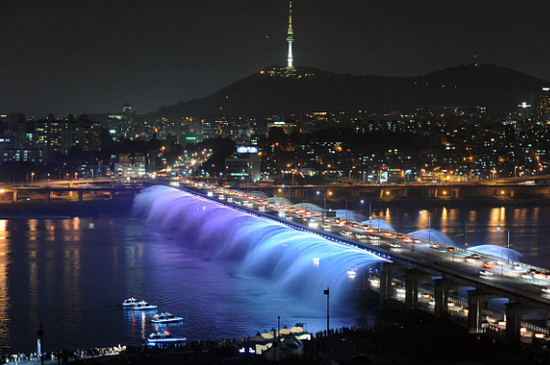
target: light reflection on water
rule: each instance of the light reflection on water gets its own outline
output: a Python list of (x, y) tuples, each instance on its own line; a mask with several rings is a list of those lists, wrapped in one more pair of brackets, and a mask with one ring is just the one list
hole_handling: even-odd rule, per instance
[[(0, 220), (0, 347), (13, 352), (34, 351), (37, 330), (41, 321), (44, 328), (44, 349), (51, 350), (139, 342), (156, 328), (148, 321), (152, 313), (135, 313), (122, 309), (121, 302), (129, 296), (140, 297), (158, 305), (160, 311), (168, 311), (185, 318), (183, 324), (168, 327), (172, 333), (194, 339), (230, 338), (252, 336), (259, 331), (268, 330), (277, 325), (277, 316), (281, 316), (281, 323), (291, 326), (296, 322), (305, 322), (310, 331), (322, 330), (326, 324), (323, 290), (318, 290), (317, 305), (304, 305), (299, 296), (283, 293), (266, 277), (243, 273), (240, 264), (213, 257), (199, 247), (186, 241), (186, 232), (167, 234), (156, 232), (155, 227), (124, 217), (100, 216), (58, 220)], [(524, 254), (523, 261), (547, 267), (550, 233), (546, 225), (550, 216), (550, 207), (465, 208), (429, 208), (430, 218), (417, 209), (384, 207), (381, 214), (373, 213), (373, 219), (381, 219), (401, 232), (427, 229), (429, 225), (456, 240), (461, 247), (467, 241), (469, 246), (485, 244), (506, 244), (506, 234), (497, 230), (498, 225), (510, 230), (511, 247)], [(338, 315), (330, 313), (332, 326), (372, 325), (376, 322), (373, 317), (342, 308)], [(454, 236), (465, 232), (467, 225), (467, 236)]]

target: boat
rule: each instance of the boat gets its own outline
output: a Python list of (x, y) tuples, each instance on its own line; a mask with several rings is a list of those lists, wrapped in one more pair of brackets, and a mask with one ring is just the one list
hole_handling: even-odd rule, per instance
[(156, 305), (152, 305), (145, 301), (140, 301), (135, 304), (135, 306), (131, 309), (136, 310), (153, 310), (157, 309), (158, 306)]
[(128, 308), (133, 308), (139, 301), (136, 299), (132, 297), (125, 300), (124, 301), (122, 304), (123, 307)]
[(185, 346), (187, 338), (181, 337), (173, 337), (170, 333), (166, 332), (155, 332), (150, 334), (146, 341), (147, 345), (150, 347), (156, 347), (177, 346)]
[(162, 324), (165, 323), (175, 323), (183, 321), (183, 317), (178, 317), (172, 314), (167, 312), (165, 312), (158, 314), (154, 315), (151, 319), (151, 322), (156, 323)]

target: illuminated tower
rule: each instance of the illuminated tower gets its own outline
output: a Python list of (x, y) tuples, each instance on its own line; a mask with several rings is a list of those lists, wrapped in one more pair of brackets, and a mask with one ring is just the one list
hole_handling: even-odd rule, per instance
[(288, 49), (287, 66), (287, 70), (292, 70), (294, 69), (293, 64), (292, 43), (294, 39), (293, 33), (292, 22), (292, 2), (289, 2), (289, 25), (287, 35)]

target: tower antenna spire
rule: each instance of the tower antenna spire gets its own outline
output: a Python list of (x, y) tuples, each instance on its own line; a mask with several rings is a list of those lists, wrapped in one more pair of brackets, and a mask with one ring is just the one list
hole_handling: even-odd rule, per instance
[(287, 70), (293, 70), (294, 68), (293, 64), (292, 43), (294, 39), (292, 24), (292, 1), (290, 1), (289, 4), (289, 23), (287, 35), (288, 48), (287, 65)]
[(269, 37), (270, 36), (266, 35), (266, 43), (265, 47), (266, 53), (265, 64), (266, 68), (269, 64), (268, 50), (269, 42)]

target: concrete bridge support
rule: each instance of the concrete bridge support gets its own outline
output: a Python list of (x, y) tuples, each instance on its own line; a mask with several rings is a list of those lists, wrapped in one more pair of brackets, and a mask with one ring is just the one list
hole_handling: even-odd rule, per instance
[(78, 191), (78, 201), (82, 201), (83, 199), (83, 191)]
[(482, 323), (482, 314), (481, 312), (483, 304), (489, 300), (496, 297), (495, 295), (491, 295), (478, 289), (468, 291), (468, 332), (472, 334), (481, 333), (483, 332)]
[(388, 302), (391, 297), (392, 293), (392, 265), (387, 262), (381, 262), (380, 265), (380, 276), (379, 274), (380, 282), (380, 307), (386, 308), (388, 306)]
[(12, 200), (14, 202), (16, 202), (17, 201), (18, 193), (17, 191), (13, 191)]
[(521, 343), (521, 332), (520, 334), (522, 313), (527, 310), (521, 303), (515, 302), (510, 302), (506, 304), (506, 342), (511, 345), (515, 345), (519, 346)]
[(48, 189), (47, 191), (46, 189), (45, 195), (45, 199), (46, 201), (50, 201), (51, 199), (51, 197), (52, 191)]
[(426, 274), (420, 270), (416, 269), (408, 269), (405, 273), (405, 310), (413, 310), (418, 308), (418, 283), (421, 276)]
[(444, 318), (448, 312), (448, 301), (449, 291), (456, 287), (456, 284), (450, 280), (446, 279), (436, 279), (435, 282), (435, 289), (434, 293), (435, 305), (434, 312), (436, 319)]

